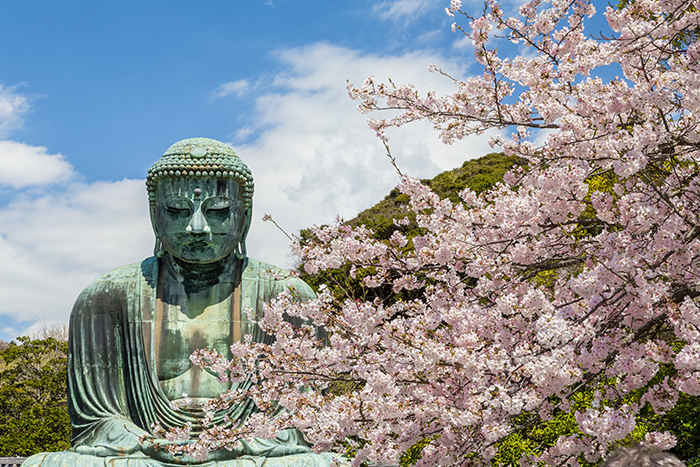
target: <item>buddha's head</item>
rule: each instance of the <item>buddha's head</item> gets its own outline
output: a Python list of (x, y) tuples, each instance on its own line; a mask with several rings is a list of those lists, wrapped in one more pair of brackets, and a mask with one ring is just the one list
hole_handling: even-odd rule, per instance
[(146, 184), (149, 196), (151, 218), (156, 237), (156, 255), (161, 256), (166, 252), (178, 260), (193, 264), (214, 263), (235, 255), (242, 260), (246, 255), (245, 240), (250, 226), (252, 211), (253, 179), (250, 171), (230, 147), (218, 141), (204, 138), (193, 138), (180, 141), (170, 147), (149, 171)]

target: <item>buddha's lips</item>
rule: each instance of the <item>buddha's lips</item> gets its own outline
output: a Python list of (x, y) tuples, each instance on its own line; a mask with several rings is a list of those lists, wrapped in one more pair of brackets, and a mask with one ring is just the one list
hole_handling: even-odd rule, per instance
[(214, 246), (213, 242), (202, 240), (195, 240), (184, 243), (185, 246), (192, 247), (207, 247)]

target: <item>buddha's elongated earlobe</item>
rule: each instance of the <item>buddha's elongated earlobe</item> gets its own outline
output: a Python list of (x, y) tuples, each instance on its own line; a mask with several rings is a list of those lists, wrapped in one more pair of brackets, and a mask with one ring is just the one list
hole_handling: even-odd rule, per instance
[(150, 210), (150, 215), (152, 227), (155, 235), (154, 255), (158, 258), (162, 258), (166, 252), (164, 248), (160, 239), (160, 235), (157, 228), (155, 220), (155, 205), (151, 205)]
[(245, 241), (244, 239), (241, 239), (238, 244), (234, 253), (236, 257), (237, 258), (241, 260), (245, 259), (247, 256), (247, 251)]
[(165, 254), (165, 250), (162, 245), (161, 241), (159, 237), (156, 237), (156, 240), (154, 250), (154, 255), (158, 258), (162, 258)]
[(252, 218), (252, 206), (245, 211), (246, 218), (242, 229), (240, 239), (234, 253), (237, 258), (241, 260), (245, 259), (247, 256), (246, 240), (247, 236), (250, 226)]
[(240, 243), (239, 243), (234, 254), (237, 259), (241, 260), (245, 258), (247, 256), (245, 252), (245, 246)]

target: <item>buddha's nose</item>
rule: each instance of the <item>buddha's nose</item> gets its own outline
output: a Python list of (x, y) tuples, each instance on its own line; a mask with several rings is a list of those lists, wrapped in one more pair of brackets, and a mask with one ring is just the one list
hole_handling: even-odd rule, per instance
[(194, 212), (187, 227), (185, 228), (186, 232), (195, 233), (207, 233), (211, 232), (205, 217), (202, 211), (201, 206), (198, 206)]

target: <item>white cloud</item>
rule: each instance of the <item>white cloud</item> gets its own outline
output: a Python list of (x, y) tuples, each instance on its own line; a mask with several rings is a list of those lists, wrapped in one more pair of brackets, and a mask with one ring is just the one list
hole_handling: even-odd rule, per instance
[[(427, 71), (428, 63), (439, 63), (443, 69), (457, 75), (464, 71), (464, 65), (423, 50), (398, 56), (362, 55), (355, 51), (327, 44), (315, 44), (307, 47), (280, 51), (278, 57), (288, 68), (274, 78), (274, 86), (257, 98), (253, 120), (246, 132), (261, 129), (258, 137), (251, 143), (232, 145), (254, 173), (256, 188), (254, 203), (255, 215), (249, 238), (249, 251), (252, 256), (280, 265), (289, 265), (287, 241), (272, 225), (260, 222), (261, 215), (269, 213), (290, 233), (317, 224), (332, 222), (337, 214), (348, 219), (382, 199), (399, 182), (396, 173), (386, 157), (384, 147), (367, 125), (366, 116), (359, 113), (345, 90), (346, 79), (358, 84), (371, 74), (381, 81), (391, 78), (398, 84), (413, 83), (422, 92), (435, 91), (439, 94), (451, 93), (454, 88), (448, 79)], [(489, 153), (488, 136), (476, 137), (449, 147), (441, 143), (431, 125), (420, 122), (389, 132), (391, 150), (402, 170), (414, 176), (425, 178), (458, 166), (465, 160)]]
[[(364, 55), (348, 49), (327, 44), (316, 44), (277, 53), (284, 68), (265, 88), (255, 86), (258, 93), (250, 125), (237, 131), (253, 136), (251, 142), (232, 144), (255, 175), (254, 221), (249, 238), (250, 255), (283, 266), (289, 265), (287, 239), (271, 225), (259, 221), (268, 212), (291, 233), (314, 224), (331, 223), (337, 214), (349, 218), (383, 198), (397, 184), (398, 177), (385, 155), (383, 147), (366, 124), (366, 116), (359, 113), (345, 90), (346, 79), (358, 84), (371, 74), (381, 81), (391, 77), (398, 84), (412, 82), (422, 92), (452, 93), (452, 83), (444, 77), (427, 72), (427, 63), (436, 63), (454, 75), (464, 74), (464, 65), (423, 50), (401, 55)], [(1, 162), (6, 167), (16, 161), (15, 178), (23, 180), (19, 186), (33, 186), (31, 193), (17, 188), (14, 198), (0, 208), (0, 339), (8, 340), (37, 321), (66, 322), (74, 299), (91, 280), (110, 269), (140, 260), (152, 254), (153, 241), (143, 180), (85, 183), (75, 182), (73, 169), (62, 155), (51, 155), (47, 149), (8, 141), (0, 143), (1, 153), (17, 155)], [(390, 132), (392, 151), (403, 171), (418, 177), (429, 177), (491, 151), (485, 135), (445, 147), (429, 124), (418, 123)]]
[(444, 28), (436, 28), (438, 29), (433, 29), (425, 32), (417, 36), (416, 41), (418, 43), (424, 44), (428, 44), (432, 43), (437, 39), (438, 39), (442, 36), (444, 32)]
[(53, 184), (66, 181), (75, 176), (72, 166), (61, 154), (48, 155), (45, 147), (32, 146), (28, 144), (6, 140), (0, 142), (0, 185), (6, 185), (16, 188), (31, 186)]
[(23, 115), (29, 111), (29, 101), (27, 97), (16, 92), (17, 86), (6, 87), (0, 84), (0, 138), (5, 137), (10, 131), (21, 127), (23, 120)]
[(60, 340), (68, 340), (68, 327), (67, 323), (55, 320), (44, 320), (36, 322), (16, 335), (21, 336), (28, 336), (34, 339), (44, 339), (50, 337)]
[(219, 98), (227, 96), (233, 94), (240, 96), (250, 88), (250, 84), (247, 80), (243, 79), (241, 80), (233, 81), (225, 83), (218, 87), (212, 94), (212, 98)]
[(388, 0), (373, 6), (372, 10), (374, 13), (379, 15), (382, 20), (389, 20), (412, 19), (432, 6), (430, 1), (422, 0)]
[(459, 31), (460, 36), (452, 43), (452, 47), (457, 50), (465, 50), (471, 47), (473, 47), (472, 43), (472, 39), (465, 35), (464, 35)]
[[(0, 304), (0, 317), (5, 316), (17, 322), (31, 322), (37, 320), (67, 322), (73, 302), (81, 290), (97, 276), (118, 266), (138, 261), (150, 255), (153, 247), (153, 236), (148, 215), (148, 204), (143, 180), (123, 180), (117, 182), (75, 183), (62, 187), (61, 191), (35, 196), (21, 195), (0, 210), (0, 296), (4, 297)], [(0, 333), (0, 339), (13, 337)]]

